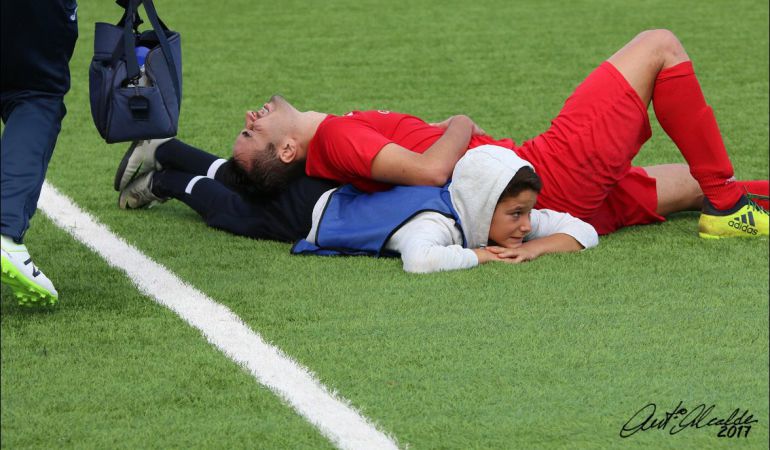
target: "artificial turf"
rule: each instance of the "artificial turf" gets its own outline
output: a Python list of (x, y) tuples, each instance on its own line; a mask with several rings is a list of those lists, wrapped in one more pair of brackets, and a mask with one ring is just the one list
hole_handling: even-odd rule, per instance
[[(147, 211), (118, 211), (111, 177), (126, 146), (103, 144), (92, 125), (87, 98), (87, 73), (94, 21), (117, 21), (120, 10), (112, 2), (80, 1), (80, 38), (72, 63), (73, 88), (65, 100), (69, 111), (49, 171), (49, 181), (125, 239), (234, 312), (266, 338), (311, 370), (404, 446), (412, 448), (708, 448), (727, 447), (766, 448), (768, 437), (768, 239), (706, 242), (696, 236), (697, 213), (678, 214), (665, 224), (627, 229), (602, 239), (599, 247), (576, 255), (548, 256), (520, 266), (493, 264), (466, 271), (420, 276), (404, 274), (397, 259), (290, 257), (288, 244), (245, 239), (207, 228), (192, 210), (172, 201)], [(644, 28), (669, 28), (677, 34), (693, 60), (707, 99), (714, 109), (739, 179), (768, 179), (768, 3), (763, 1), (479, 1), (437, 1), (221, 2), (157, 0), (158, 12), (183, 38), (184, 95), (179, 138), (226, 157), (246, 109), (256, 107), (277, 91), (300, 108), (339, 113), (354, 109), (392, 109), (439, 121), (457, 112), (468, 114), (492, 136), (524, 140), (544, 130), (570, 92), (593, 68)], [(60, 307), (38, 313), (17, 307), (4, 286), (2, 293), (2, 446), (9, 448), (249, 448), (316, 448), (330, 445), (315, 429), (173, 315), (137, 292), (129, 280), (38, 214), (26, 239), (37, 264), (52, 278), (61, 296)], [(621, 425), (649, 402), (669, 412), (681, 399), (687, 407), (716, 404), (713, 414), (726, 418), (734, 408), (748, 409), (757, 420), (747, 438), (718, 438), (717, 428), (689, 429), (675, 435), (655, 429), (621, 439)], [(643, 165), (683, 161), (652, 116), (654, 136), (634, 162)]]

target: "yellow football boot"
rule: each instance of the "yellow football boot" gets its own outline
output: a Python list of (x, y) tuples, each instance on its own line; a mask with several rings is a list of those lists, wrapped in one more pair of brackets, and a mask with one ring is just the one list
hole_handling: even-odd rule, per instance
[(753, 237), (768, 236), (769, 218), (768, 211), (751, 201), (747, 196), (743, 196), (733, 209), (727, 210), (717, 210), (705, 199), (702, 213), (699, 220), (699, 237), (706, 239), (715, 239), (739, 237)]

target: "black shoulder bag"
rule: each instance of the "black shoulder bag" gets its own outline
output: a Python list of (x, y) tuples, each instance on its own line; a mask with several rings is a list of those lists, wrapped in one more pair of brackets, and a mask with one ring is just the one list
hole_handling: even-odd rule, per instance
[[(101, 136), (109, 143), (176, 136), (182, 96), (181, 46), (179, 33), (170, 30), (157, 14), (152, 0), (116, 0), (118, 4), (125, 8), (125, 13), (116, 25), (101, 22), (95, 24), (94, 54), (89, 70), (89, 88), (92, 117)], [(142, 3), (153, 29), (139, 33), (138, 27), (143, 23), (138, 14), (138, 7)]]

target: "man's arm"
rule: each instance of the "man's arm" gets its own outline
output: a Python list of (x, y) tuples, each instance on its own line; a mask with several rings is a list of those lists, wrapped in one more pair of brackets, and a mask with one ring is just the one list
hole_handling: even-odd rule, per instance
[(371, 171), (372, 178), (377, 181), (400, 185), (414, 185), (443, 186), (451, 176), (455, 165), (465, 152), (476, 127), (471, 119), (463, 115), (450, 117), (445, 133), (437, 141), (422, 154), (411, 151), (399, 145), (392, 143), (385, 145), (376, 156), (372, 162)]

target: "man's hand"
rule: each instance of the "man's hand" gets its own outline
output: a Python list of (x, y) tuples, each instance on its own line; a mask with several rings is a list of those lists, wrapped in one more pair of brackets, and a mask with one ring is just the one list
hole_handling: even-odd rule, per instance
[(429, 125), (444, 129), (446, 129), (449, 125), (452, 120), (458, 117), (463, 117), (469, 119), (473, 125), (472, 135), (486, 135), (486, 132), (476, 124), (473, 120), (466, 116), (462, 115), (456, 115), (452, 116), (441, 122), (435, 123), (430, 123)]
[(395, 143), (390, 143), (384, 146), (372, 161), (371, 170), (371, 176), (374, 180), (397, 185), (410, 185), (443, 186), (451, 176), (457, 162), (467, 150), (475, 125), (471, 119), (466, 116), (461, 115), (450, 118), (446, 122), (446, 127), (441, 137), (422, 153), (414, 152)]

